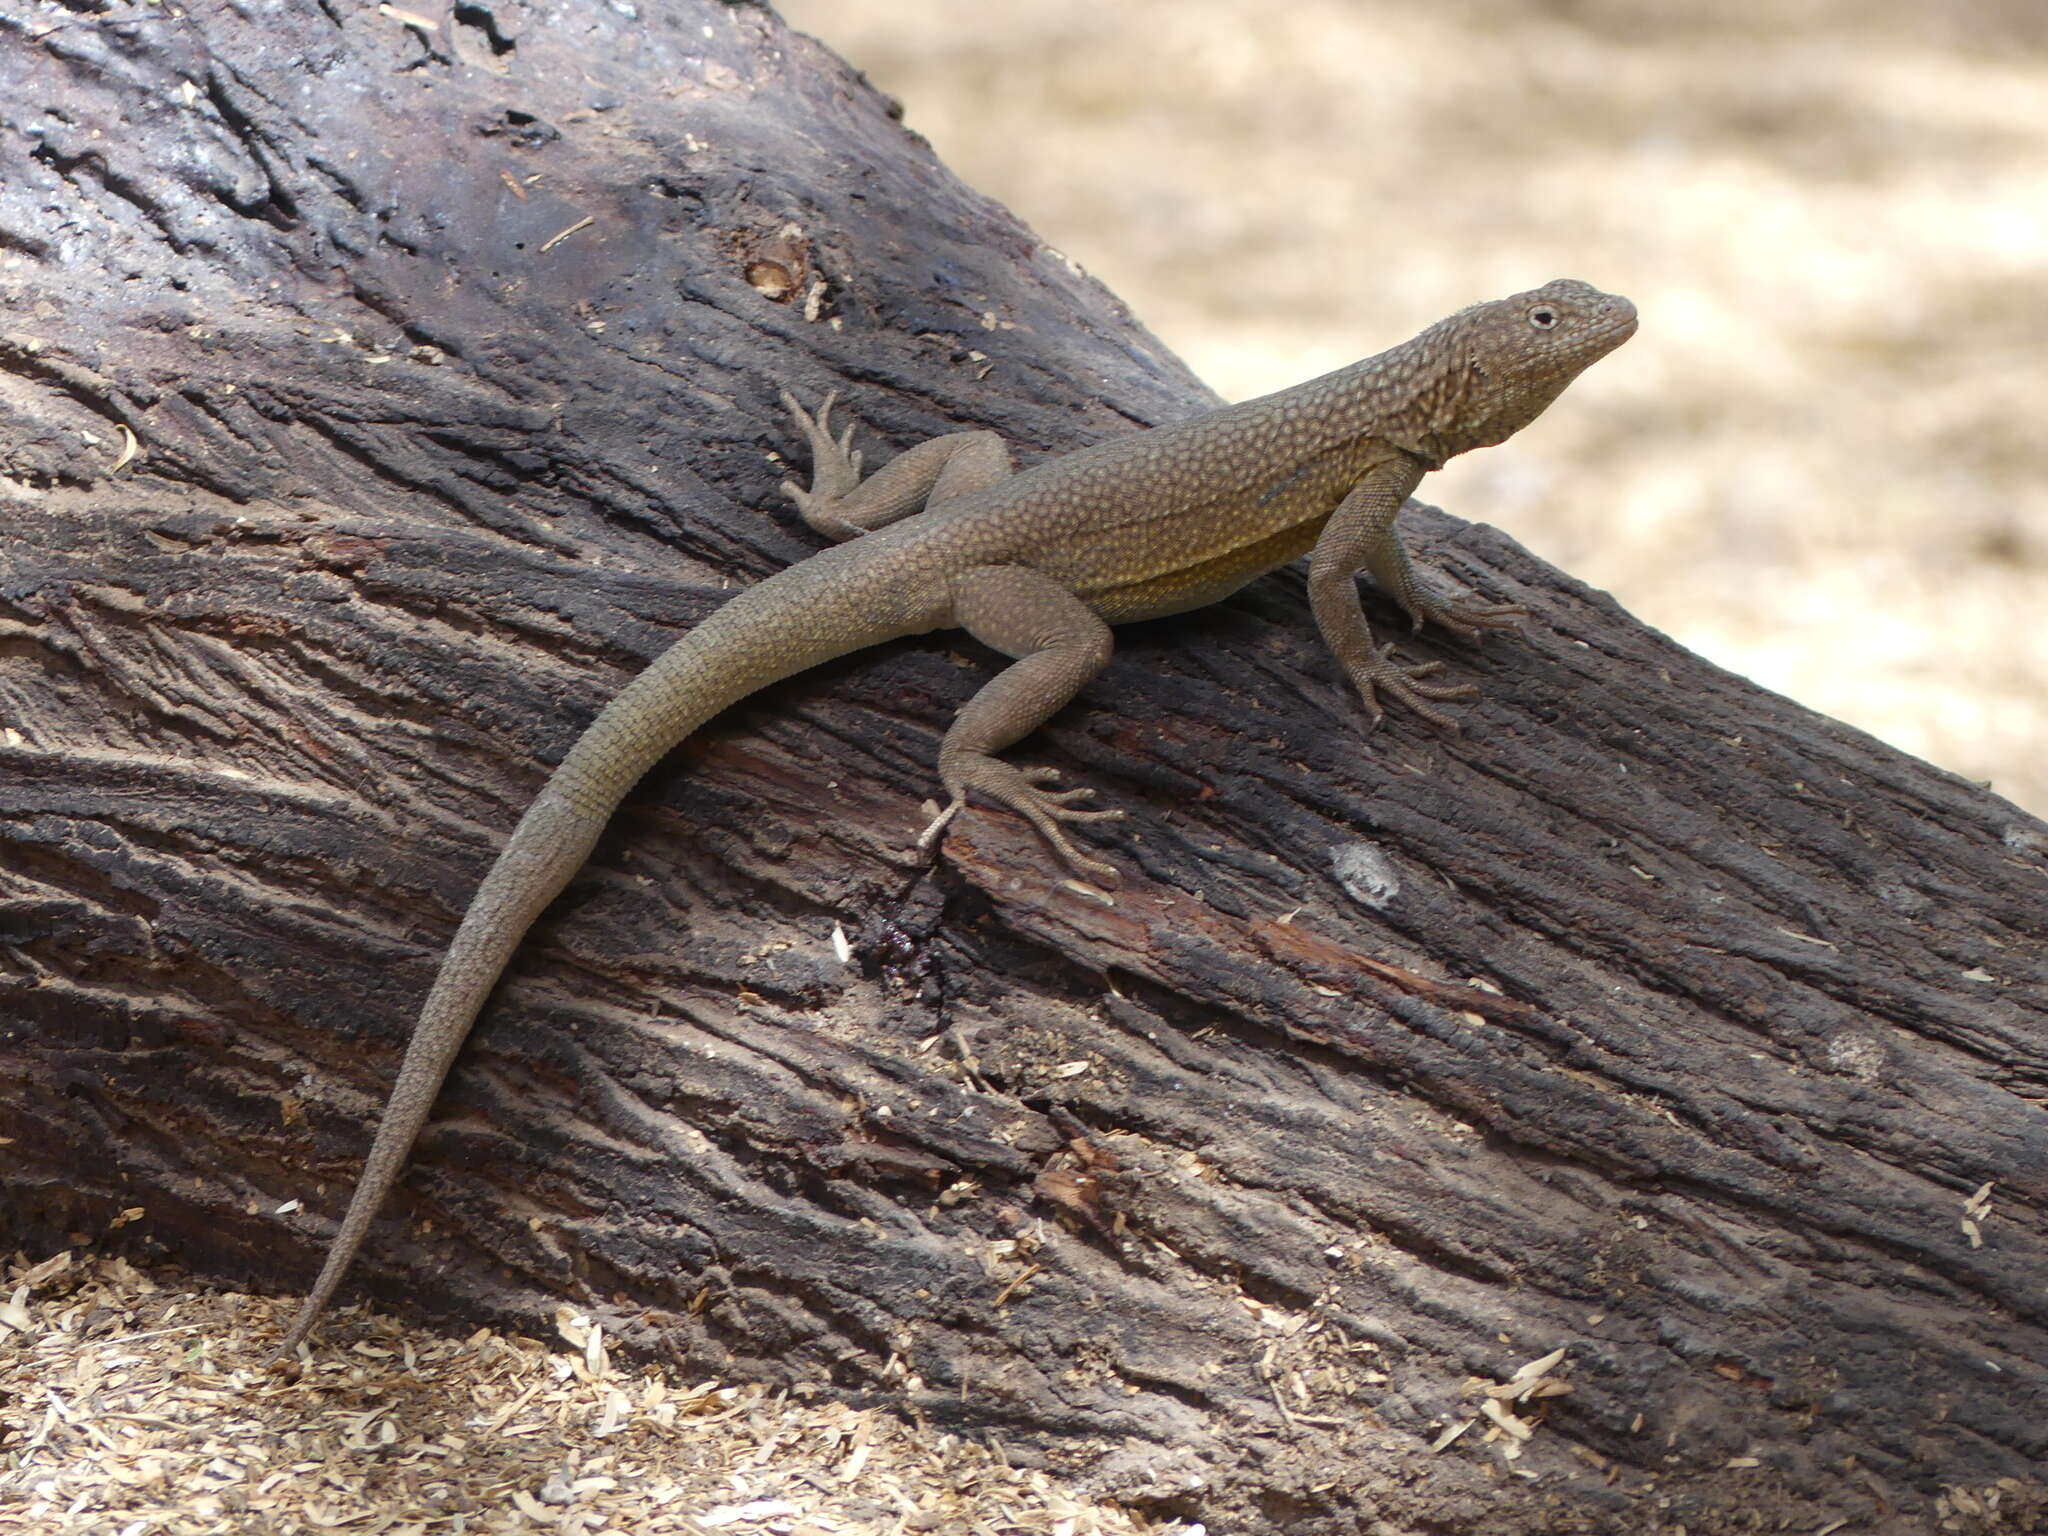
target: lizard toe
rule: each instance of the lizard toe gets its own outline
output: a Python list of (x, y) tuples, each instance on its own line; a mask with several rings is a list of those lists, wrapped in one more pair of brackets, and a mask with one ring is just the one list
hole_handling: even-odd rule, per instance
[(1456, 719), (1432, 706), (1432, 702), (1474, 697), (1480, 692), (1474, 683), (1436, 683), (1423, 680), (1444, 668), (1440, 659), (1410, 664), (1399, 659), (1390, 645), (1374, 649), (1369, 662), (1351, 671), (1352, 678), (1376, 724), (1384, 714), (1377, 697), (1382, 692), (1438, 727), (1457, 730)]
[(972, 790), (1027, 819), (1068, 867), (1084, 878), (1106, 887), (1118, 884), (1121, 877), (1113, 866), (1082, 854), (1070, 841), (1059, 824), (1119, 820), (1125, 813), (1119, 808), (1078, 809), (1073, 802), (1093, 796), (1095, 790), (1085, 787), (1057, 791), (1041, 787), (1058, 780), (1059, 770), (1046, 766), (1020, 767), (989, 756), (977, 756), (957, 764), (948, 786), (957, 807)]
[(1520, 604), (1485, 604), (1473, 602), (1431, 600), (1415, 617), (1415, 627), (1419, 629), (1425, 620), (1436, 623), (1460, 638), (1478, 639), (1485, 631), (1520, 629), (1529, 614), (1527, 607)]
[(835, 435), (830, 414), (837, 401), (837, 390), (828, 393), (814, 416), (807, 412), (788, 389), (781, 390), (781, 401), (806, 439), (812, 463), (811, 485), (807, 491), (798, 489), (793, 481), (785, 481), (782, 487), (809, 519), (814, 511), (822, 516), (830, 506), (848, 495), (859, 485), (864, 456), (851, 446), (856, 424), (849, 422)]

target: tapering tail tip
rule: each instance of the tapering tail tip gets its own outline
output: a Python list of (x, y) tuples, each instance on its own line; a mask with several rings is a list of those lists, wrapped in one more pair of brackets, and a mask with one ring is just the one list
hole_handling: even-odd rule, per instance
[(308, 1338), (338, 1288), (341, 1273), (328, 1274), (327, 1270), (335, 1268), (330, 1262), (312, 1289), (303, 1300), (279, 1343), (265, 1357), (263, 1363), (267, 1366), (278, 1364), (292, 1357)]
[(894, 576), (855, 565), (851, 582), (832, 575), (847, 569), (828, 552), (741, 593), (665, 652), (620, 693), (583, 732), (519, 823), (474, 896), (425, 1001), (355, 1191), (315, 1284), (269, 1360), (290, 1356), (305, 1341), (337, 1290), (395, 1181), (479, 1010), (532, 922), (585, 862), (620, 799), (651, 765), (712, 714), (762, 687), (862, 647), (919, 630), (875, 618), (872, 587), (880, 577), (883, 597), (893, 593)]

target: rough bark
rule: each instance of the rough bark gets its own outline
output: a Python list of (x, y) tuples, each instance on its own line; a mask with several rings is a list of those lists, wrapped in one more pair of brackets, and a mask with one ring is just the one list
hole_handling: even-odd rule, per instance
[[(1368, 738), (1287, 573), (1204, 615), (1124, 632), (1112, 669), (1020, 756), (1058, 764), (1132, 815), (1100, 840), (1129, 877), (1112, 905), (1070, 889), (1014, 818), (967, 817), (932, 868), (910, 853), (941, 729), (990, 661), (947, 637), (847, 658), (739, 708), (651, 775), (500, 986), (356, 1282), (425, 1319), (533, 1324), (566, 1297), (691, 1370), (764, 1376), (899, 1404), (1147, 1506), (1237, 1531), (1806, 1529), (1921, 1530), (1989, 1495), (2005, 1528), (2028, 1528), (2048, 1394), (2046, 831), (2000, 799), (1709, 667), (1490, 530), (1423, 515), (1435, 565), (1536, 611), (1522, 640), (1415, 645), (1486, 688), (1453, 736), (1401, 715)], [(311, 1274), (446, 938), (505, 830), (600, 701), (720, 596), (813, 548), (774, 491), (793, 441), (774, 394), (844, 389), (882, 446), (987, 423), (1034, 458), (1205, 404), (1204, 391), (1093, 283), (943, 171), (858, 77), (761, 8), (673, 0), (661, 7), (461, 5), (424, 27), (370, 8), (6, 8), (0, 27), (0, 1126), (7, 1240), (106, 1230), (203, 1274), (292, 1291)], [(1425, 1448), (1519, 1364), (1563, 1346), (1568, 1383), (1515, 1463), (1477, 1429), (1434, 1458)], [(1964, 1202), (1994, 1185), (1972, 1242)]]

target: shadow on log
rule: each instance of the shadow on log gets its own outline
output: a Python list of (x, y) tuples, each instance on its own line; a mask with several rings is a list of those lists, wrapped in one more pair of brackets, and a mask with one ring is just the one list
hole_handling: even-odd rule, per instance
[[(1402, 714), (1368, 738), (1289, 572), (1204, 615), (1120, 632), (1118, 660), (1030, 750), (1132, 814), (1096, 841), (1127, 873), (1113, 906), (1068, 888), (1020, 821), (970, 815), (932, 868), (912, 854), (943, 725), (992, 665), (957, 635), (848, 657), (736, 709), (650, 776), (499, 987), (355, 1283), (427, 1320), (535, 1326), (565, 1298), (688, 1372), (749, 1375), (901, 1406), (1139, 1506), (1233, 1531), (1489, 1530), (2035, 1529), (2048, 1431), (2047, 830), (1996, 797), (1708, 667), (1489, 529), (1413, 511), (1450, 578), (1535, 610), (1526, 639), (1414, 646), (1485, 688), (1450, 735)], [(998, 428), (1027, 460), (1201, 408), (1211, 397), (1095, 284), (945, 172), (857, 75), (754, 5), (550, 8), (26, 10), (0, 24), (0, 1112), (8, 1241), (45, 1242), (146, 1209), (124, 1240), (204, 1274), (291, 1292), (310, 1278), (441, 952), (496, 845), (600, 702), (721, 595), (814, 549), (774, 489), (796, 449), (776, 389), (847, 394), (870, 452), (970, 423)]]

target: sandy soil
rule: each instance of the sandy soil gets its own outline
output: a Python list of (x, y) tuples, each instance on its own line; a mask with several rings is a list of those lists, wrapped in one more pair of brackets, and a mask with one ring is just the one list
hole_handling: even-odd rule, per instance
[(1051, 0), (967, 7), (938, 0), (786, 0), (782, 12), (868, 71), (955, 169), (1100, 277), (1227, 398), (1258, 395), (1379, 349), (1462, 304), (1567, 274), (1630, 294), (1643, 310), (1643, 331), (1521, 439), (1457, 463), (1424, 490), (1459, 515), (1496, 524), (1715, 661), (2048, 813), (2048, 431), (2048, 9), (2034, 0), (1790, 0), (1764, 8), (1686, 0), (1454, 0), (1425, 7), (1369, 0)]

